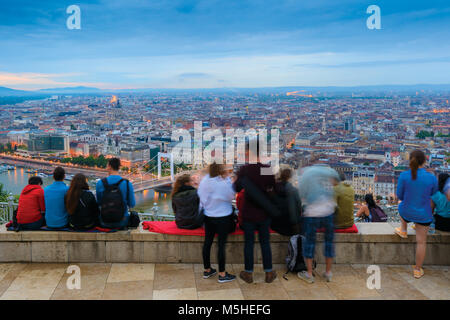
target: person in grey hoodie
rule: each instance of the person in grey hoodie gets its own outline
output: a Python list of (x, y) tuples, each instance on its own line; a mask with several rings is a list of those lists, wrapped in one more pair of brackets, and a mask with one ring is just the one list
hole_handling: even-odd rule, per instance
[(297, 273), (299, 278), (309, 283), (313, 283), (312, 267), (315, 249), (316, 235), (316, 230), (320, 228), (325, 228), (325, 245), (326, 271), (323, 275), (328, 282), (331, 281), (331, 267), (334, 255), (334, 218), (333, 214), (335, 210), (336, 204), (333, 187), (338, 184), (340, 179), (338, 173), (332, 168), (320, 165), (314, 165), (314, 166), (303, 168), (300, 173), (298, 181), (299, 191), (300, 197), (304, 206), (303, 217), (303, 227), (305, 238), (302, 247), (307, 269), (308, 270)]

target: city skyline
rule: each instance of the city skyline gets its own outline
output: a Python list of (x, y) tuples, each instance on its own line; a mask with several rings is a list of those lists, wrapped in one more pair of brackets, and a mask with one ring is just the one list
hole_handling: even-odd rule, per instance
[[(293, 86), (334, 86), (438, 84), (450, 84), (450, 43), (445, 39), (450, 39), (450, 5), (444, 1), (418, 2), (358, 1), (299, 3), (295, 1), (267, 1), (263, 4), (256, 1), (118, 1), (50, 1), (43, 3), (28, 1), (3, 1), (0, 7), (0, 86), (22, 90), (35, 90), (49, 88), (85, 86), (109, 90), (155, 88), (153, 89), (247, 88)], [(377, 4), (381, 9), (381, 30), (369, 30), (366, 25), (368, 5)], [(75, 3), (81, 8), (81, 30), (68, 30), (66, 8)]]

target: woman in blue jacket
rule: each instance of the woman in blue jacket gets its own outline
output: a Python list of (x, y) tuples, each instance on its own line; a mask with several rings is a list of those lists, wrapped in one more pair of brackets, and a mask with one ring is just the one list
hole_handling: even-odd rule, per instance
[(414, 267), (414, 277), (419, 278), (423, 276), (424, 272), (422, 266), (426, 252), (427, 235), (429, 226), (433, 220), (431, 204), (431, 196), (438, 190), (438, 186), (436, 177), (424, 169), (426, 158), (425, 154), (421, 150), (416, 150), (410, 153), (410, 170), (401, 173), (398, 181), (397, 196), (401, 202), (398, 208), (401, 219), (401, 227), (395, 229), (396, 234), (403, 238), (407, 238), (407, 222), (414, 222), (416, 226), (416, 264)]

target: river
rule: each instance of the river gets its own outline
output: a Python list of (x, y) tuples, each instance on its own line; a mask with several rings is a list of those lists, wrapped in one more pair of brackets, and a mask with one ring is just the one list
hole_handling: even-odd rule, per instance
[[(135, 193), (136, 203), (137, 203), (135, 211), (150, 212), (156, 202), (159, 209), (159, 213), (166, 214), (172, 213), (169, 194), (160, 193), (153, 190), (144, 190), (144, 191)], [(26, 186), (30, 176), (37, 175), (34, 173), (26, 173), (30, 169), (19, 167), (17, 167), (13, 170), (6, 171), (0, 173), (0, 182), (5, 190), (15, 195), (19, 195), (24, 187)], [(54, 179), (50, 176), (43, 179), (44, 187), (52, 183)], [(92, 189), (95, 185), (95, 180), (89, 180)], [(65, 183), (69, 185), (71, 181), (65, 181)]]

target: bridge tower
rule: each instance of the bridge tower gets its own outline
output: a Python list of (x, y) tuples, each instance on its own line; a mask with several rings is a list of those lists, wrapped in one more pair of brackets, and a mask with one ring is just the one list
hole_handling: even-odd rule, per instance
[(171, 181), (174, 181), (174, 170), (173, 155), (168, 153), (164, 153), (158, 152), (158, 166), (158, 179), (162, 178), (161, 177), (161, 158), (168, 158), (170, 162), (170, 169), (171, 177)]

